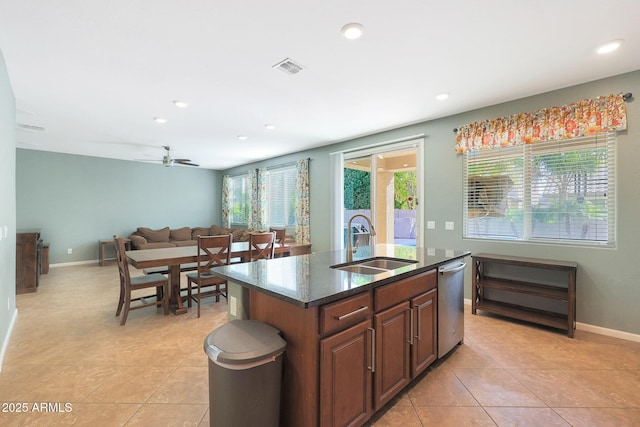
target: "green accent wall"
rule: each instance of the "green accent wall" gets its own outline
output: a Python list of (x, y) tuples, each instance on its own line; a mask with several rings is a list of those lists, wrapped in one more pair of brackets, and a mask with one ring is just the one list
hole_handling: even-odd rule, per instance
[[(617, 161), (617, 247), (613, 249), (525, 243), (466, 240), (462, 238), (462, 157), (455, 153), (453, 129), (466, 123), (554, 106), (611, 93), (640, 92), (640, 70), (629, 73), (455, 115), (437, 119), (231, 169), (223, 173), (239, 173), (254, 167), (276, 165), (306, 157), (311, 157), (310, 174), (311, 241), (316, 252), (329, 249), (329, 213), (331, 190), (329, 185), (330, 153), (393, 140), (421, 133), (425, 133), (424, 152), (425, 220), (436, 221), (436, 230), (428, 230), (421, 224), (427, 247), (435, 247), (576, 261), (579, 265), (577, 285), (577, 319), (579, 323), (640, 335), (640, 312), (637, 308), (640, 292), (636, 259), (640, 234), (637, 218), (640, 206), (640, 104), (636, 101), (627, 102), (628, 130), (618, 134)], [(0, 225), (9, 225), (9, 239), (0, 241), (1, 270), (0, 303), (0, 336), (6, 333), (9, 316), (14, 310), (5, 311), (7, 300), (15, 307), (15, 236), (14, 217), (17, 228), (41, 228), (45, 241), (51, 242), (51, 263), (62, 263), (97, 259), (97, 241), (115, 234), (127, 235), (138, 226), (159, 227), (202, 226), (221, 223), (220, 204), (223, 172), (179, 167), (165, 168), (159, 165), (19, 149), (14, 163), (14, 114), (13, 97), (4, 64), (0, 63), (0, 153), (2, 204), (0, 211)], [(470, 267), (465, 278), (465, 296), (470, 299)], [(444, 221), (454, 221), (456, 230), (444, 231)], [(13, 170), (17, 171), (14, 192)], [(67, 248), (73, 248), (73, 255), (67, 255)]]
[[(127, 161), (22, 149), (18, 149), (16, 157), (16, 179), (17, 229), (37, 228), (41, 230), (43, 241), (50, 243), (50, 263), (55, 264), (94, 260), (98, 259), (98, 240), (111, 238), (114, 234), (126, 237), (138, 227), (162, 228), (167, 226), (171, 228), (205, 226), (221, 223), (221, 187), (217, 184), (221, 179), (220, 172), (192, 167), (173, 166), (165, 167), (161, 164)], [(108, 248), (108, 256), (113, 256), (112, 249)], [(73, 254), (67, 254), (70, 247)]]
[[(290, 155), (227, 170), (225, 173), (236, 174), (254, 167), (265, 167), (310, 156), (310, 179), (311, 239), (313, 251), (322, 251), (330, 248), (329, 234), (330, 220), (327, 209), (330, 205), (329, 170), (329, 153), (395, 140), (422, 133), (426, 134), (424, 152), (425, 220), (436, 221), (436, 230), (426, 230), (425, 224), (420, 224), (427, 247), (468, 250), (474, 253), (483, 252), (575, 261), (579, 263), (577, 282), (577, 322), (640, 335), (640, 311), (636, 308), (640, 297), (640, 284), (636, 258), (639, 254), (640, 228), (637, 221), (640, 210), (640, 105), (637, 101), (627, 102), (628, 130), (618, 133), (617, 159), (617, 248), (611, 249), (514, 242), (467, 240), (462, 238), (462, 217), (463, 213), (462, 180), (463, 157), (455, 153), (455, 135), (453, 129), (467, 123), (555, 106), (608, 94), (632, 92), (636, 97), (640, 97), (640, 70), (629, 73), (443, 118), (428, 121)], [(471, 298), (471, 271), (469, 262), (465, 279), (465, 298)], [(454, 221), (456, 230), (444, 231), (444, 221)]]
[(3, 56), (0, 50), (0, 370), (2, 366), (2, 361), (7, 343), (10, 326), (17, 313), (16, 308), (15, 286), (16, 278), (16, 207), (15, 200), (16, 196), (15, 181), (15, 144), (16, 140), (15, 129), (15, 100)]

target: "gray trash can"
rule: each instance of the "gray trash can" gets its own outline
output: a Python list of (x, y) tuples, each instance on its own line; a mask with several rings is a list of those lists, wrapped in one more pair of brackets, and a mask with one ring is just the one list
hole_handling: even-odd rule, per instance
[(282, 359), (286, 344), (280, 335), (280, 331), (265, 323), (254, 320), (240, 320), (236, 319), (225, 324), (211, 332), (204, 341), (204, 350), (209, 358), (209, 389), (210, 425), (218, 427), (279, 426), (281, 384), (282, 380)]

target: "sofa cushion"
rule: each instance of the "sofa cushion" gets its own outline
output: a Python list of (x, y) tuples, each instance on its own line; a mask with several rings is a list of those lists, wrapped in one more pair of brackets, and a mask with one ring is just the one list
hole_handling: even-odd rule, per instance
[(179, 247), (197, 245), (197, 240), (176, 240), (171, 242), (169, 242)]
[(170, 231), (169, 226), (159, 230), (153, 230), (149, 228), (143, 227), (138, 227), (137, 232), (146, 239), (149, 243), (160, 242), (169, 242)]
[(140, 248), (140, 246), (148, 243), (146, 239), (143, 237), (139, 235), (134, 233), (129, 236), (130, 241), (131, 240), (133, 248)]
[(212, 225), (209, 230), (210, 235), (214, 236), (219, 235), (230, 234), (232, 231), (232, 229), (227, 228), (216, 225)]
[(174, 248), (177, 246), (173, 243), (169, 242), (149, 242), (151, 243), (147, 243), (140, 246), (139, 249), (149, 249), (168, 248)]
[(248, 241), (251, 233), (251, 231), (246, 229), (231, 229), (233, 238), (232, 236), (233, 241), (239, 242), (240, 241)]
[(172, 241), (185, 241), (192, 240), (192, 233), (190, 228), (188, 227), (183, 227), (181, 228), (175, 229), (171, 229), (170, 232), (169, 240)]
[(210, 232), (210, 228), (208, 227), (193, 227), (191, 233), (191, 239), (193, 240), (197, 240), (198, 236), (208, 236)]

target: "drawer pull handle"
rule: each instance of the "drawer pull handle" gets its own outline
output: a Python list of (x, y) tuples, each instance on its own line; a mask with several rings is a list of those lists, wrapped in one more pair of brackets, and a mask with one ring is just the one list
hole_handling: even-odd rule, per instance
[(350, 317), (368, 310), (369, 307), (367, 306), (362, 306), (362, 307), (358, 309), (340, 316), (335, 316), (335, 318), (339, 321), (343, 320)]

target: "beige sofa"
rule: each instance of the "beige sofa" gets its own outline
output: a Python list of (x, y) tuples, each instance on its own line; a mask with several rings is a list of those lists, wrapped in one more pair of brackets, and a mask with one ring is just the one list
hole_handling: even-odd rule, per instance
[(133, 249), (142, 249), (163, 248), (181, 246), (197, 245), (197, 235), (209, 235), (232, 234), (234, 241), (248, 241), (251, 230), (243, 229), (235, 229), (222, 227), (215, 225), (208, 227), (195, 227), (193, 228), (185, 227), (174, 229), (167, 227), (156, 230), (144, 227), (138, 227), (136, 231), (129, 236)]

